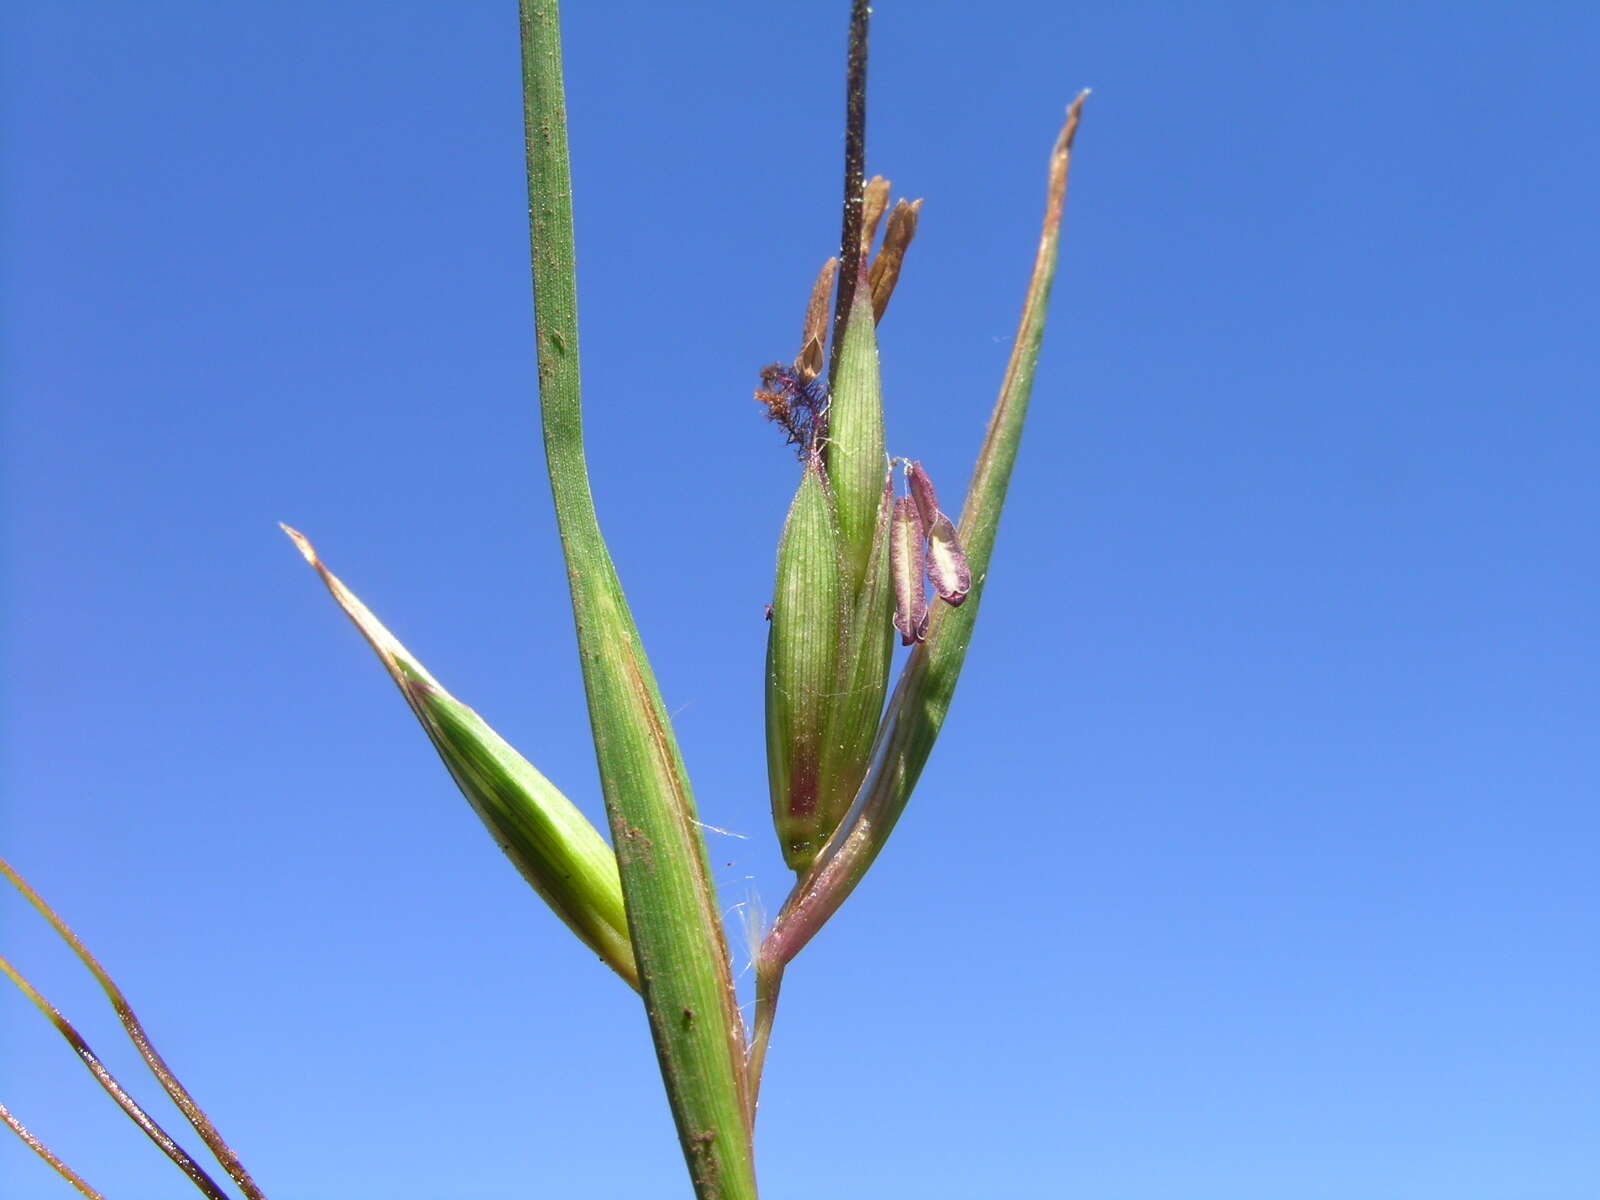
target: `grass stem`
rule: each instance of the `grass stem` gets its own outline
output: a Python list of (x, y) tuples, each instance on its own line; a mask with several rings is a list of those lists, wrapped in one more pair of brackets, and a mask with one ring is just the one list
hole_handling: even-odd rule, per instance
[(554, 0), (520, 0), (525, 126), (541, 416), (549, 475), (567, 571), (595, 748), (645, 1007), (683, 1151), (700, 1200), (754, 1200), (756, 1191), (746, 1090), (746, 1049), (728, 949), (692, 793), (670, 722), (599, 526), (584, 453), (576, 288), (576, 253), (558, 5)]

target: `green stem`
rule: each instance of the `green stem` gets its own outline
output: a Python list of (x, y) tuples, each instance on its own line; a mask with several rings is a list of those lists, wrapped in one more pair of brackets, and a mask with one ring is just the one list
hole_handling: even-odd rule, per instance
[(547, 461), (568, 574), (591, 722), (645, 1007), (682, 1146), (699, 1200), (755, 1200), (756, 1192), (745, 1081), (745, 1046), (726, 941), (690, 787), (673, 733), (596, 517), (583, 448), (572, 202), (558, 10), (555, 0), (521, 0), (525, 119), (540, 394)]
[(753, 1019), (753, 1031), (747, 1058), (748, 1092), (752, 1126), (759, 1100), (759, 1092), (786, 964), (765, 954), (760, 954), (756, 964), (756, 995)]

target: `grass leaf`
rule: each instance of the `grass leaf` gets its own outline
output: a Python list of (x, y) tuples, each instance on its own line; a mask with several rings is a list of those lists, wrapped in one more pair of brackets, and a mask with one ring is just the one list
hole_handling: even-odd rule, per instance
[(584, 456), (572, 207), (558, 6), (553, 0), (521, 0), (525, 119), (541, 411), (549, 472), (568, 575), (596, 753), (626, 899), (630, 931), (652, 1035), (682, 1146), (699, 1200), (747, 1200), (756, 1194), (744, 1069), (744, 1036), (720, 914), (689, 783), (671, 727), (597, 520)]
[(628, 936), (621, 883), (612, 849), (578, 808), (470, 708), (456, 700), (322, 562), (307, 538), (287, 526), (283, 527), (378, 656), (411, 707), (454, 780), (497, 843), (527, 881), (574, 933), (632, 986), (638, 988), (637, 970)]

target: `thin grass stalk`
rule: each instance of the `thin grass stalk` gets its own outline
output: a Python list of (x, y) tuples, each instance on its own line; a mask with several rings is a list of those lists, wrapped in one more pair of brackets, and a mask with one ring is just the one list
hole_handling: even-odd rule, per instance
[(0, 957), (0, 974), (6, 975), (56, 1028), (100, 1085), (147, 1136), (209, 1200), (230, 1200), (227, 1194), (201, 1165), (137, 1103), (95, 1053), (79, 1032), (49, 1000), (45, 997), (5, 957)]
[(233, 1150), (157, 1050), (124, 993), (88, 948), (68, 925), (5, 859), (0, 858), (0, 872), (51, 926), (93, 976), (107, 997), (131, 1041), (161, 1085), (225, 1170), (249, 1200), (265, 1200), (265, 1196)]
[(975, 583), (962, 607), (935, 606), (926, 640), (911, 653), (879, 731), (871, 767), (850, 814), (787, 899), (760, 953), (767, 978), (782, 978), (780, 965), (791, 961), (849, 896), (877, 856), (905, 807), (944, 720), (971, 639), (996, 538), (998, 522), (1015, 461), (1034, 379), (1057, 262), (1073, 145), (1086, 93), (1074, 100), (1051, 156), (1046, 211), (1039, 248), (1014, 346), (962, 514), (960, 532)]
[(830, 365), (830, 383), (836, 370), (845, 326), (851, 311), (863, 259), (862, 232), (864, 212), (864, 181), (868, 39), (871, 11), (869, 0), (852, 0), (847, 56), (846, 101), (846, 125), (843, 182), (843, 201), (840, 264), (833, 325), (832, 361)]
[(690, 786), (669, 721), (596, 518), (583, 445), (571, 184), (557, 3), (520, 0), (536, 329), (542, 418), (550, 479), (567, 568), (596, 753), (625, 895), (630, 932), (656, 1052), (697, 1196), (704, 1200), (754, 1200), (756, 1189), (745, 1090), (745, 1047), (727, 947)]
[(54, 1170), (88, 1200), (105, 1200), (104, 1195), (91, 1186), (75, 1171), (61, 1159), (20, 1121), (10, 1111), (4, 1104), (0, 1104), (0, 1120)]
[(759, 1103), (760, 1088), (776, 1015), (779, 997), (787, 963), (763, 952), (758, 954), (755, 962), (756, 978), (756, 996), (752, 1020), (752, 1033), (746, 1060), (747, 1090), (750, 1107), (750, 1118), (753, 1125)]

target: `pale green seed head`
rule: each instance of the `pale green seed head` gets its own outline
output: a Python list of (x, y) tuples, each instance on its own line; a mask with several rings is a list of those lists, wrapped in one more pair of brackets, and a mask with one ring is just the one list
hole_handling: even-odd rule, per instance
[(846, 592), (853, 599), (864, 574), (874, 538), (886, 458), (882, 390), (874, 316), (869, 288), (857, 287), (843, 333), (828, 411), (827, 474), (836, 496)]
[(769, 774), (774, 821), (787, 863), (798, 871), (808, 864), (825, 838), (820, 803), (824, 735), (836, 686), (844, 620), (840, 539), (834, 500), (818, 456), (808, 461), (781, 537), (769, 637), (766, 691)]

